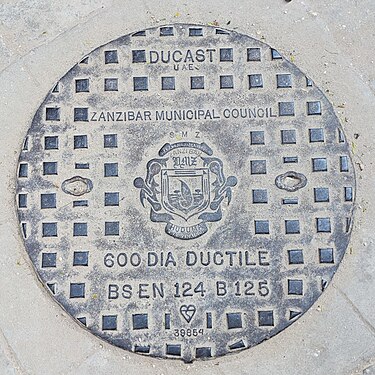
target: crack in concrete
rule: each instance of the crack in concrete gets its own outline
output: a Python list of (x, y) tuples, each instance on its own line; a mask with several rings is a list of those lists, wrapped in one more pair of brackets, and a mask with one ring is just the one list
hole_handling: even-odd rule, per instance
[(26, 375), (29, 374), (23, 367), (20, 362), (15, 351), (13, 349), (7, 339), (2, 330), (0, 328), (0, 346), (4, 351), (6, 357), (9, 361), (18, 374), (22, 375)]
[(333, 284), (334, 289), (338, 291), (343, 298), (348, 302), (354, 312), (364, 324), (369, 331), (375, 336), (375, 327), (364, 317), (362, 313), (357, 307), (354, 303), (347, 295), (347, 294), (338, 287), (334, 285)]

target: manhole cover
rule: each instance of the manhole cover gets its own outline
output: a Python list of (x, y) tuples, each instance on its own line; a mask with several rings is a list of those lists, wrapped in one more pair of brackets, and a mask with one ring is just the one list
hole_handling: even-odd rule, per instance
[(139, 353), (188, 361), (198, 358), (216, 357), (256, 345), (281, 331), (298, 319), (314, 302), (328, 285), (347, 247), (351, 226), (355, 180), (346, 140), (330, 103), (310, 79), (268, 45), (247, 36), (213, 27), (188, 25), (174, 25), (149, 29), (125, 36), (96, 49), (70, 70), (54, 87), (36, 113), (23, 146), (18, 169), (17, 204), (21, 229), (27, 251), (41, 280), (67, 312), (94, 333), (114, 345)]

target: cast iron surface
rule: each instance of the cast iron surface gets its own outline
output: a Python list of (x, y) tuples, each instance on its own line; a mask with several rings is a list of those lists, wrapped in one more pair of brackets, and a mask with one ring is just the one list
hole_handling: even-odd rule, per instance
[(95, 334), (119, 347), (147, 355), (191, 361), (197, 358), (210, 358), (254, 346), (278, 333), (297, 320), (316, 300), (328, 285), (346, 250), (351, 230), (355, 180), (347, 143), (333, 108), (321, 91), (295, 66), (266, 44), (235, 32), (207, 26), (176, 24), (146, 30), (122, 37), (94, 50), (68, 72), (53, 88), (37, 111), (28, 131), (19, 160), (16, 204), (26, 249), (40, 279), (65, 310)]

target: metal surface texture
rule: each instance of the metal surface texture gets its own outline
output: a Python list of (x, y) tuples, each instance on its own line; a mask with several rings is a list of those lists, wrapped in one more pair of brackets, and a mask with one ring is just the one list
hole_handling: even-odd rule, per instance
[(321, 91), (294, 65), (286, 60), (274, 49), (256, 39), (217, 27), (177, 24), (149, 29), (119, 38), (91, 52), (56, 84), (37, 111), (29, 129), (19, 159), (16, 203), (26, 250), (41, 281), (67, 312), (93, 333), (116, 346), (151, 356), (191, 360), (220, 356), (256, 345), (278, 333), (297, 320), (316, 300), (328, 285), (346, 250), (352, 224), (355, 178), (346, 140), (332, 106)]

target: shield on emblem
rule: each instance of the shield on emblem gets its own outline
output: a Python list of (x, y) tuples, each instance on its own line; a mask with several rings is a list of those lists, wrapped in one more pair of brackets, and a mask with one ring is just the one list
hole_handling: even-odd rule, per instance
[(186, 220), (207, 208), (210, 200), (209, 176), (209, 172), (208, 168), (201, 168), (199, 169), (162, 169), (161, 173), (162, 177), (161, 197), (162, 204), (164, 208), (171, 213), (178, 215)]

